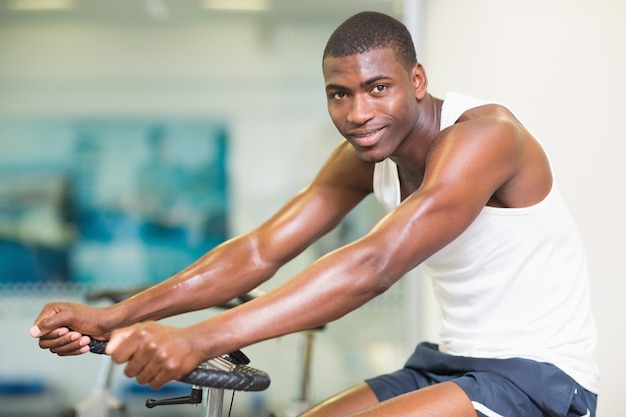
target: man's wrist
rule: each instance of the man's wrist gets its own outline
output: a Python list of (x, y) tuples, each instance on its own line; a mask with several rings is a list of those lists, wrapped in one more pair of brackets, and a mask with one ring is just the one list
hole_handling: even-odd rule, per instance
[(125, 303), (119, 303), (107, 307), (103, 307), (103, 326), (109, 333), (116, 329), (128, 326), (139, 320), (134, 321), (129, 317), (127, 313), (129, 310), (126, 305), (122, 305)]

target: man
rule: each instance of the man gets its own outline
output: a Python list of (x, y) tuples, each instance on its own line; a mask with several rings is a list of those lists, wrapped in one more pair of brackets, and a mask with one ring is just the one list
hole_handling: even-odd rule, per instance
[[(339, 318), (385, 291), (410, 270), (421, 264), (432, 279), (443, 314), (441, 352), (432, 344), (421, 344), (402, 370), (367, 381), (307, 411), (306, 416), (340, 416), (350, 414), (368, 416), (558, 416), (595, 415), (597, 376), (591, 353), (595, 344), (595, 330), (590, 310), (585, 256), (574, 225), (557, 191), (547, 157), (539, 144), (507, 108), (453, 93), (442, 100), (428, 94), (426, 73), (416, 59), (409, 32), (399, 21), (378, 13), (362, 12), (345, 21), (332, 35), (323, 54), (323, 68), (329, 114), (345, 141), (336, 148), (313, 181), (260, 227), (224, 243), (172, 278), (115, 306), (97, 309), (77, 304), (53, 303), (45, 307), (31, 330), (41, 347), (63, 356), (87, 352), (89, 337), (111, 340), (106, 352), (118, 363), (128, 362), (124, 373), (156, 388), (187, 373), (203, 360), (273, 337), (316, 327)], [(154, 320), (223, 303), (264, 283), (284, 264), (333, 227), (366, 196), (373, 192), (389, 212), (365, 237), (323, 256), (284, 285), (262, 297), (187, 328), (165, 327)]]

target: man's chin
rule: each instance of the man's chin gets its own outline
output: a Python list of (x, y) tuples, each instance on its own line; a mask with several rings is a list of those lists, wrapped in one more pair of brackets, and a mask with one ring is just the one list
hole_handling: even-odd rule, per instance
[(359, 157), (363, 162), (368, 163), (375, 163), (380, 162), (387, 158), (386, 156), (381, 154), (377, 152), (369, 152), (365, 151), (367, 152), (360, 152), (358, 153)]

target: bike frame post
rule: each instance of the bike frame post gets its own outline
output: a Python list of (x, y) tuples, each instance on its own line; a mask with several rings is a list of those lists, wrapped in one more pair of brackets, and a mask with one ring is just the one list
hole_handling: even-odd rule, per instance
[[(208, 387), (201, 387), (203, 392), (202, 407), (201, 417), (222, 417), (223, 413), (224, 389), (222, 388)], [(205, 368), (218, 370), (229, 371), (233, 369), (233, 364), (223, 358), (216, 358), (212, 360), (204, 362), (199, 366)]]
[(202, 413), (201, 414), (202, 417), (222, 417), (223, 409), (224, 389), (218, 388), (204, 387), (203, 390)]

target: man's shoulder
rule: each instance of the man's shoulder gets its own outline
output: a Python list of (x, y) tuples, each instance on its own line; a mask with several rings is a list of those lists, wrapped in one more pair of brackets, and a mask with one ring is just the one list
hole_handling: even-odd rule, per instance
[(486, 103), (479, 106), (470, 108), (464, 111), (459, 117), (456, 123), (460, 123), (475, 120), (485, 123), (506, 123), (517, 122), (517, 120), (511, 111), (504, 105), (497, 103)]
[(431, 152), (428, 162), (438, 161), (454, 157), (466, 161), (472, 160), (476, 161), (481, 160), (494, 162), (499, 161), (512, 161), (516, 159), (525, 147), (524, 143), (533, 137), (507, 108), (498, 103), (487, 103), (477, 107), (473, 107), (462, 113), (456, 122), (441, 130), (437, 138), (433, 141), (432, 150), (436, 149), (444, 152)]
[(441, 130), (459, 123), (477, 119), (487, 122), (491, 120), (494, 122), (501, 121), (499, 122), (511, 121), (515, 119), (513, 113), (503, 104), (494, 100), (488, 100), (454, 92), (448, 92), (445, 97), (442, 107), (441, 122)]

